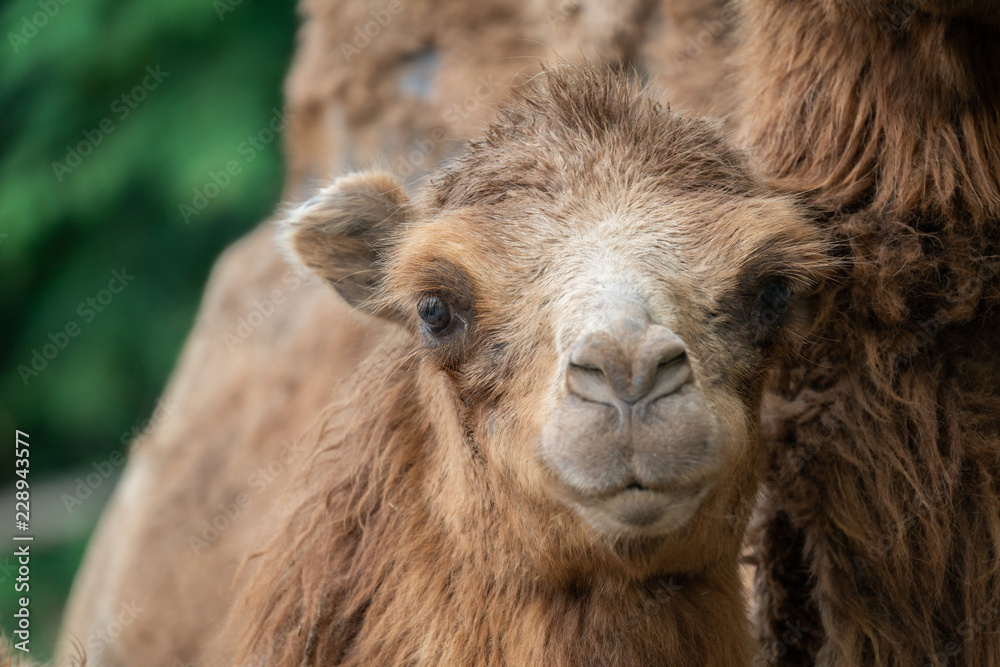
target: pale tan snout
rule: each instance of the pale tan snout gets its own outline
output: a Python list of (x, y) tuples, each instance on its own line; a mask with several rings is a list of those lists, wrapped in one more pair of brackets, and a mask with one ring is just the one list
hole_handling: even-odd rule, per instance
[(542, 430), (542, 454), (548, 468), (556, 475), (561, 491), (598, 529), (617, 534), (630, 530), (644, 534), (665, 533), (682, 525), (696, 510), (719, 470), (716, 422), (697, 383), (684, 341), (667, 327), (652, 323), (644, 313), (618, 312), (574, 343), (563, 375), (565, 395)]
[(622, 327), (624, 334), (613, 332), (596, 332), (585, 335), (573, 349), (567, 374), (567, 385), (570, 392), (586, 400), (604, 404), (620, 409), (623, 419), (628, 419), (632, 409), (638, 408), (640, 412), (651, 402), (675, 392), (691, 378), (691, 368), (686, 356), (686, 347), (679, 337), (664, 326), (629, 323)]

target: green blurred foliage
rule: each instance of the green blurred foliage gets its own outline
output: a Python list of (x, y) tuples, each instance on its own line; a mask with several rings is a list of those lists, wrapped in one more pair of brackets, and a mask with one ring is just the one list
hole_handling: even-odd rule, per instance
[[(77, 470), (124, 448), (121, 436), (150, 415), (189, 330), (212, 262), (224, 247), (264, 219), (278, 202), (284, 175), (280, 136), (253, 152), (243, 143), (266, 128), (282, 102), (281, 85), (292, 51), (296, 21), (293, 3), (232, 0), (173, 0), (163, 3), (127, 3), (103, 0), (15, 0), (0, 10), (0, 313), (0, 428), (10, 444), (1, 455), (0, 486), (13, 482), (13, 430), (27, 431), (31, 440), (31, 481), (62, 470)], [(46, 615), (34, 605), (59, 604), (80, 554), (68, 543), (66, 557), (40, 555), (32, 572), (33, 615)], [(33, 357), (73, 321), (80, 329), (37, 376), (22, 377), (19, 367), (31, 368)], [(212, 192), (210, 172), (223, 173), (231, 160), (240, 168), (198, 214), (185, 221), (180, 204), (192, 206), (196, 190)], [(136, 277), (99, 312), (85, 303), (106, 289), (114, 271), (123, 269)], [(0, 627), (9, 630), (10, 581), (0, 584)], [(13, 506), (1, 515), (12, 521)], [(148, 72), (161, 71), (159, 83)]]
[[(0, 312), (6, 325), (0, 333), (4, 352), (0, 425), (5, 433), (19, 427), (43, 443), (33, 461), (34, 473), (104, 457), (125, 430), (151, 410), (190, 323), (209, 268), (220, 249), (265, 217), (277, 201), (282, 183), (280, 141), (274, 141), (248, 163), (238, 145), (267, 126), (274, 108), (281, 107), (280, 86), (292, 46), (294, 19), (291, 3), (242, 3), (221, 18), (208, 0), (129, 4), (106, 0), (70, 1), (15, 54), (8, 35), (0, 84), (0, 234)], [(17, 370), (72, 319), (83, 330), (27, 387)], [(78, 312), (78, 304), (107, 286), (112, 270), (124, 267), (137, 278), (88, 324)], [(239, 161), (243, 170), (187, 225), (180, 211), (231, 159)], [(133, 109), (115, 102), (142, 83), (148, 66), (169, 74)], [(59, 183), (53, 163), (67, 164), (68, 149), (91, 143), (84, 133), (103, 138)], [(0, 25), (20, 29), (24, 17), (40, 11), (36, 0), (23, 0), (7, 8)], [(103, 135), (99, 129), (103, 119), (111, 119), (115, 130)]]

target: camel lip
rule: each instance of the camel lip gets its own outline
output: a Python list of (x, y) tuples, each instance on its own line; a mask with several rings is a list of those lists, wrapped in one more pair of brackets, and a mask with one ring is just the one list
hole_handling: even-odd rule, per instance
[(647, 488), (638, 483), (631, 483), (610, 493), (597, 496), (590, 496), (576, 493), (570, 503), (592, 528), (601, 533), (619, 536), (661, 536), (682, 528), (699, 507), (714, 485), (709, 479), (698, 482), (664, 489)]
[(682, 482), (671, 480), (658, 483), (641, 482), (633, 478), (629, 479), (610, 488), (591, 492), (582, 490), (563, 484), (565, 489), (575, 502), (582, 504), (598, 503), (618, 498), (632, 497), (636, 499), (657, 497), (681, 499), (699, 494), (707, 487), (712, 485), (714, 481), (714, 476), (706, 473), (693, 480), (686, 480)]
[(647, 488), (637, 484), (631, 485), (615, 493), (602, 497), (603, 500), (619, 504), (647, 505), (664, 503), (668, 505), (674, 505), (703, 495), (709, 485), (704, 483), (699, 483), (666, 489)]

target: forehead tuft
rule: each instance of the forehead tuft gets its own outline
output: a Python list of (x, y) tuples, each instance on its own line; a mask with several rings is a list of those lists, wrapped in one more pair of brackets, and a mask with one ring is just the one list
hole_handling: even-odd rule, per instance
[(610, 187), (622, 191), (637, 187), (687, 192), (709, 189), (747, 195), (757, 190), (742, 153), (727, 143), (717, 122), (685, 117), (659, 104), (631, 75), (605, 65), (581, 66), (561, 65), (516, 88), (511, 100), (500, 109), (497, 119), (488, 129), (483, 139), (470, 143), (462, 154), (433, 182), (432, 203), (437, 210), (498, 205), (513, 197), (556, 197), (564, 195), (599, 194)]

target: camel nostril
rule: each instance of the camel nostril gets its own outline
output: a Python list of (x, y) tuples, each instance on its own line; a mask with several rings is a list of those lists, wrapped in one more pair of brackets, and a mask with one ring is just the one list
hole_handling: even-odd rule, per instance
[(685, 350), (681, 350), (681, 353), (666, 359), (662, 359), (657, 366), (656, 371), (658, 373), (663, 370), (681, 363), (687, 363), (687, 354)]
[[(665, 327), (654, 325), (649, 328), (640, 352), (638, 366), (640, 370), (634, 380), (634, 393), (640, 394), (649, 402), (676, 391), (687, 382), (691, 374), (691, 368), (685, 344), (678, 336)], [(643, 367), (652, 371), (643, 372)]]
[(591, 364), (583, 364), (570, 362), (567, 374), (567, 386), (572, 393), (589, 401), (611, 405), (615, 405), (614, 393), (612, 386), (612, 380), (608, 378), (603, 369)]
[(692, 374), (692, 369), (686, 354), (681, 354), (666, 362), (661, 362), (657, 367), (650, 390), (645, 393), (647, 404), (678, 391), (687, 384)]
[(685, 360), (687, 356), (686, 346), (673, 332), (662, 327), (650, 327), (657, 330), (650, 332), (647, 343), (643, 347), (641, 355), (644, 361), (648, 360), (650, 366), (655, 364), (657, 369), (672, 365)]

